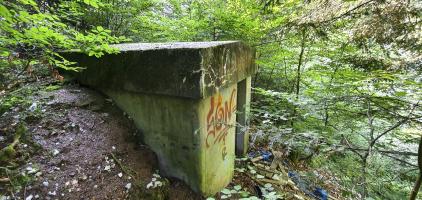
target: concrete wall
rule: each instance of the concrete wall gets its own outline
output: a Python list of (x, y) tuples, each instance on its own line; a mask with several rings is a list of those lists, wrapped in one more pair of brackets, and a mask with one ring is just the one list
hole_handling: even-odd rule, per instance
[(234, 169), (235, 149), (235, 132), (237, 100), (237, 84), (232, 85), (232, 86), (222, 89), (211, 97), (207, 98), (199, 103), (199, 107), (201, 143), (202, 143), (201, 164), (201, 191), (205, 194), (214, 194), (219, 191), (230, 183), (233, 176)]
[(159, 95), (141, 94), (122, 91), (110, 90), (104, 92), (115, 100), (116, 104), (131, 116), (137, 126), (141, 130), (143, 137), (143, 142), (151, 147), (158, 157), (161, 172), (165, 175), (178, 178), (184, 181), (196, 191), (206, 195), (212, 195), (224, 188), (231, 180), (233, 175), (235, 154), (235, 132), (237, 97), (237, 84), (222, 89), (212, 96), (202, 100), (196, 100), (185, 98), (178, 98)]

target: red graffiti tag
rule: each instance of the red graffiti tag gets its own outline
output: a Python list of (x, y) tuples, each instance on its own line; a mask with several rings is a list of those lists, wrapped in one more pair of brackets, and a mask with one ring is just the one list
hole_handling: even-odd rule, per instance
[(212, 98), (211, 96), (210, 107), (207, 117), (207, 127), (206, 148), (210, 147), (210, 145), (218, 143), (223, 142), (223, 159), (227, 153), (226, 152), (225, 140), (231, 125), (230, 124), (232, 116), (236, 110), (236, 89), (233, 89), (231, 93), (230, 99), (223, 102), (223, 98), (219, 93), (217, 97), (213, 96)]

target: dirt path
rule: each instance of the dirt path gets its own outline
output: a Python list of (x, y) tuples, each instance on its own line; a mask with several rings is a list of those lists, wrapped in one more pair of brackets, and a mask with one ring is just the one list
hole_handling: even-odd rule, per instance
[[(10, 143), (17, 128), (23, 124), (27, 127), (26, 137), (22, 139), (15, 148), (16, 152), (14, 160), (1, 163), (0, 197), (14, 199), (157, 199), (167, 197), (171, 199), (202, 199), (180, 181), (161, 178), (153, 173), (159, 174), (155, 154), (145, 146), (136, 143), (138, 133), (131, 120), (108, 99), (95, 91), (75, 85), (69, 85), (58, 88), (54, 86), (46, 87), (47, 82), (36, 87), (28, 97), (30, 101), (24, 102), (12, 107), (0, 117), (0, 148), (4, 147)], [(146, 189), (147, 184), (154, 179), (158, 186), (154, 189)]]

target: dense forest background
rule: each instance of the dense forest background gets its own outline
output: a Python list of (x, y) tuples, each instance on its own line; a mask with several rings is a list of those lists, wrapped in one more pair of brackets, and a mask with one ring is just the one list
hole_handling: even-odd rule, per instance
[[(422, 133), (422, 52), (422, 2), (415, 0), (245, 0), (6, 0), (1, 0), (0, 7), (0, 90), (4, 93), (14, 88), (28, 74), (36, 73), (47, 74), (51, 73), (58, 79), (63, 79), (56, 69), (81, 70), (77, 63), (71, 63), (60, 56), (57, 52), (78, 48), (89, 55), (99, 57), (108, 53), (119, 53), (108, 44), (127, 42), (211, 41), (222, 40), (240, 40), (257, 49), (256, 60), (259, 70), (253, 80), (253, 90), (251, 140), (253, 146), (266, 146), (273, 149), (285, 149), (292, 162), (308, 168), (326, 172), (338, 186), (344, 198), (379, 199), (399, 199), (414, 198), (420, 184), (421, 155)], [(2, 100), (0, 113), (5, 112), (17, 99)], [(319, 178), (314, 175), (308, 175), (317, 183)]]

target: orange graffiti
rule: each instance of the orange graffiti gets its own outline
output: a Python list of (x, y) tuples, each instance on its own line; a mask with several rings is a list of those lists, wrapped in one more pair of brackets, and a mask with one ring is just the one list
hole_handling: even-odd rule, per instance
[(210, 147), (210, 142), (213, 144), (223, 142), (223, 159), (226, 154), (225, 140), (231, 125), (230, 124), (233, 113), (236, 111), (236, 89), (233, 89), (231, 93), (230, 99), (223, 102), (223, 98), (220, 93), (216, 97), (212, 95), (210, 103), (210, 108), (207, 117), (207, 127), (206, 148)]

